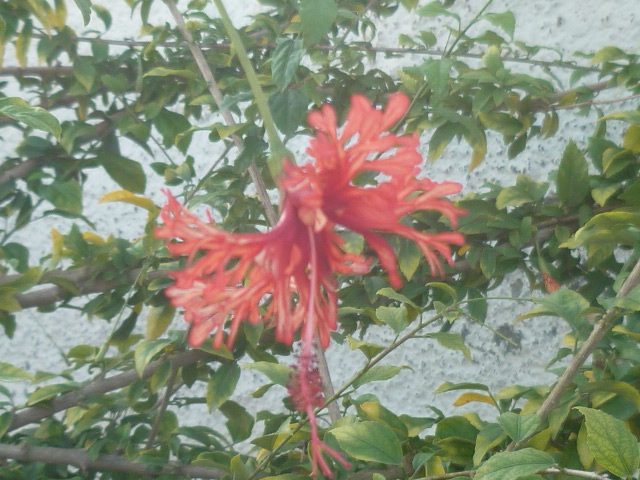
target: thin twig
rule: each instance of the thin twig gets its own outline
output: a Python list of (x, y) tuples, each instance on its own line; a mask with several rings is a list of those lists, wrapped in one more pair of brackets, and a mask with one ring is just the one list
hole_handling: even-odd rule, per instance
[(162, 419), (167, 408), (171, 397), (177, 390), (174, 386), (178, 371), (178, 369), (171, 363), (171, 372), (167, 382), (165, 392), (159, 405), (157, 414), (146, 442), (145, 449), (151, 449), (153, 445), (158, 432), (162, 424)]
[(553, 107), (554, 110), (562, 110), (578, 108), (586, 106), (603, 105), (623, 102), (637, 98), (640, 98), (640, 94), (636, 94), (625, 97), (596, 101), (590, 101), (572, 104)]
[(215, 479), (220, 479), (228, 473), (214, 468), (191, 465), (168, 464), (160, 468), (131, 461), (125, 456), (110, 454), (100, 454), (96, 457), (85, 450), (65, 448), (32, 446), (25, 444), (18, 445), (0, 444), (0, 459), (12, 459), (22, 462), (39, 462), (57, 465), (71, 465), (84, 470), (92, 470), (118, 472), (131, 474), (146, 478), (152, 478), (164, 475), (173, 475), (181, 477)]
[(94, 380), (77, 390), (61, 395), (53, 400), (47, 407), (33, 406), (18, 412), (14, 416), (12, 422), (7, 431), (9, 432), (51, 416), (58, 412), (63, 411), (82, 402), (91, 395), (108, 393), (126, 386), (138, 380), (150, 378), (165, 362), (171, 362), (174, 368), (179, 368), (213, 357), (209, 354), (201, 350), (188, 350), (171, 356), (165, 359), (160, 359), (149, 363), (144, 370), (142, 376), (139, 376), (136, 370), (132, 369), (104, 379)]
[[(223, 99), (223, 95), (217, 84), (216, 80), (201, 50), (195, 42), (193, 38), (186, 28), (184, 21), (173, 0), (164, 0), (176, 22), (178, 29), (185, 40), (194, 59), (204, 79), (213, 98), (218, 106), (222, 105)], [(254, 163), (249, 166), (249, 173), (256, 188), (256, 190), (265, 210), (266, 215), (271, 225), (277, 224), (277, 216), (267, 192), (266, 187)], [(222, 116), (227, 125), (232, 126), (236, 123), (229, 109), (225, 108), (220, 110)], [(231, 137), (239, 152), (243, 152), (244, 146), (242, 139), (234, 133)]]
[[(441, 57), (445, 51), (438, 49), (415, 47), (394, 47), (374, 46), (366, 42), (352, 42), (344, 45), (313, 45), (309, 50), (331, 51), (335, 49), (340, 50), (349, 48), (366, 52), (396, 55), (421, 55), (437, 57)], [(522, 58), (505, 55), (501, 58), (503, 62), (521, 63), (548, 68), (559, 68), (573, 70), (583, 70), (596, 73), (600, 71), (597, 67), (577, 65), (568, 61), (552, 61), (536, 60), (528, 58)], [(76, 37), (72, 40), (81, 43), (96, 43), (120, 46), (146, 48), (152, 41), (123, 40), (87, 37)], [(227, 42), (214, 43), (204, 42), (199, 45), (202, 50), (223, 50), (227, 51), (231, 48), (231, 44)], [(182, 46), (182, 42), (172, 41), (156, 43), (156, 46), (166, 48), (174, 48)], [(254, 48), (264, 50), (276, 49), (276, 44), (271, 42), (267, 43), (257, 42)], [(482, 59), (483, 53), (466, 53), (456, 53), (456, 57)], [(33, 34), (33, 38), (45, 38), (45, 34)], [(29, 73), (31, 67), (20, 69)], [(12, 67), (6, 67), (0, 70), (0, 76), (5, 69)], [(258, 36), (254, 34), (253, 38), (257, 40)]]

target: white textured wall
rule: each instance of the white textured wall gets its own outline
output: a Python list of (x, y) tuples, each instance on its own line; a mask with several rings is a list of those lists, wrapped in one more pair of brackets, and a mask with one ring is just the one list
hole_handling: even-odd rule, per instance
[[(509, 349), (487, 329), (460, 321), (458, 330), (463, 329), (468, 346), (472, 349), (473, 362), (468, 362), (458, 353), (443, 349), (433, 341), (419, 340), (410, 342), (388, 358), (387, 364), (408, 364), (414, 371), (405, 370), (392, 381), (371, 388), (389, 408), (397, 412), (423, 416), (431, 414), (424, 406), (432, 404), (450, 413), (455, 394), (434, 396), (433, 392), (442, 381), (481, 381), (496, 389), (515, 383), (530, 385), (549, 382), (554, 376), (544, 372), (544, 366), (560, 344), (565, 325), (554, 319), (534, 319), (513, 327), (513, 321), (517, 314), (513, 304), (497, 303), (492, 306), (487, 324), (494, 328), (512, 327), (522, 338), (521, 349)], [(599, 0), (495, 0), (490, 11), (512, 10), (517, 17), (516, 38), (531, 44), (545, 45), (563, 52), (566, 60), (577, 50), (592, 52), (611, 43), (637, 53), (640, 34), (640, 3), (635, 1)], [(570, 110), (561, 113), (561, 131), (551, 140), (529, 142), (526, 151), (514, 160), (509, 160), (497, 137), (490, 137), (488, 157), (484, 164), (470, 175), (467, 171), (469, 153), (466, 146), (451, 145), (435, 166), (426, 168), (426, 174), (438, 180), (450, 179), (462, 182), (467, 192), (478, 190), (486, 180), (512, 185), (516, 174), (526, 172), (537, 179), (546, 179), (549, 169), (556, 165), (568, 140), (572, 139), (583, 148), (594, 124), (594, 116), (580, 117)], [(19, 314), (17, 331), (12, 342), (0, 335), (0, 361), (9, 361), (32, 372), (39, 369), (54, 372), (64, 368), (63, 357), (57, 353), (57, 347), (64, 351), (79, 343), (101, 345), (112, 327), (99, 319), (89, 321), (72, 310), (41, 314), (32, 309)], [(145, 214), (132, 207), (97, 203), (102, 194), (119, 188), (105, 175), (97, 169), (86, 184), (85, 214), (97, 223), (98, 233), (105, 236), (111, 233), (133, 239), (142, 233)], [(403, 32), (411, 33), (424, 28), (430, 20), (401, 12), (382, 22), (377, 44), (394, 47), (397, 36)], [(58, 219), (41, 221), (14, 238), (43, 255), (50, 250), (49, 232), (52, 227), (64, 232), (70, 227), (68, 222)], [(363, 364), (360, 352), (349, 352), (347, 346), (332, 346), (327, 354), (335, 382), (338, 386)], [(249, 394), (265, 381), (259, 375), (244, 371), (235, 399), (257, 410), (279, 403), (284, 390), (273, 387), (271, 394), (260, 400), (253, 400)], [(135, 38), (136, 18), (130, 21), (129, 8), (122, 2), (109, 5), (115, 21), (108, 38)], [(194, 156), (201, 172), (217, 156), (218, 146), (207, 143), (206, 136), (196, 135), (189, 152)], [(505, 282), (499, 294), (527, 296), (531, 294), (522, 280), (514, 277)], [(485, 2), (458, 0), (453, 8), (468, 21)], [(257, 4), (249, 0), (236, 1), (233, 12), (235, 24), (240, 25), (244, 14), (254, 11)], [(182, 416), (185, 423), (208, 422), (205, 410), (193, 407)], [(154, 174), (150, 172), (147, 193), (158, 203), (162, 203), (161, 186)], [(387, 343), (393, 338), (388, 330), (373, 328), (368, 337), (369, 341)], [(153, 159), (133, 145), (122, 154), (149, 164)], [(172, 21), (162, 2), (154, 3), (153, 14), (159, 22)], [(73, 3), (68, 1), (72, 25), (79, 34), (84, 30)], [(393, 73), (399, 64), (379, 56), (378, 66)], [(27, 385), (15, 384), (15, 391), (21, 395), (26, 391)], [(511, 63), (510, 68), (529, 70), (527, 66)], [(94, 20), (87, 28), (101, 29), (101, 24)], [(545, 56), (550, 60), (558, 57), (551, 51)], [(174, 327), (182, 328), (179, 318)], [(560, 76), (566, 79), (566, 74), (558, 70)]]

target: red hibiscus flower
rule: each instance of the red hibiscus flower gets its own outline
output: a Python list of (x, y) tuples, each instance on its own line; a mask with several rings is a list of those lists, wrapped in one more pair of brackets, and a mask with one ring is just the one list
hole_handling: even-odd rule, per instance
[[(317, 132), (306, 152), (316, 161), (299, 166), (286, 162), (280, 185), (285, 195), (280, 220), (274, 228), (265, 233), (232, 234), (217, 228), (211, 220), (204, 222), (185, 209), (171, 196), (161, 212), (162, 225), (156, 230), (156, 237), (169, 240), (167, 247), (172, 255), (188, 256), (188, 268), (171, 274), (176, 282), (165, 291), (173, 305), (184, 309), (185, 320), (192, 325), (188, 339), (193, 346), (201, 345), (212, 332), (214, 348), (220, 347), (224, 338), (225, 325), (229, 323), (226, 344), (230, 349), (242, 322), (266, 322), (275, 327), (276, 340), (290, 345), (301, 328), (302, 346), (296, 375), (289, 388), (296, 408), (308, 415), (312, 431), (313, 474), (320, 468), (327, 477), (333, 475), (321, 452), (327, 453), (348, 466), (340, 455), (319, 440), (313, 408), (322, 405), (314, 363), (313, 340), (317, 336), (323, 349), (329, 345), (331, 332), (336, 328), (338, 274), (366, 274), (372, 259), (346, 252), (337, 227), (359, 233), (375, 253), (395, 289), (402, 285), (395, 253), (383, 234), (399, 235), (415, 242), (428, 261), (433, 274), (444, 275), (441, 258), (452, 264), (451, 245), (463, 245), (463, 236), (457, 232), (435, 233), (419, 232), (400, 222), (412, 212), (427, 210), (441, 212), (455, 228), (459, 216), (465, 213), (444, 197), (460, 192), (461, 185), (450, 182), (439, 183), (416, 178), (422, 159), (417, 150), (418, 136), (384, 133), (408, 111), (409, 99), (399, 92), (391, 96), (384, 111), (375, 109), (364, 96), (355, 95), (344, 126), (339, 134), (334, 109), (327, 105), (309, 114), (308, 122)], [(362, 171), (382, 174), (378, 185), (364, 188), (352, 182)]]

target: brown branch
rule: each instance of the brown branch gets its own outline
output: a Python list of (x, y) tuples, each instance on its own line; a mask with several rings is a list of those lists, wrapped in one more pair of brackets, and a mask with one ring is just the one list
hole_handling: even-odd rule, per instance
[[(578, 370), (584, 363), (607, 333), (613, 324), (619, 318), (620, 310), (616, 307), (609, 309), (595, 326), (593, 330), (555, 385), (548, 396), (540, 407), (537, 412), (542, 422), (544, 422), (552, 411), (558, 404), (562, 395), (570, 386)], [(629, 294), (630, 291), (640, 284), (640, 261), (638, 261), (631, 272), (622, 285), (615, 298), (622, 298)], [(507, 448), (507, 450), (512, 450), (526, 443), (533, 435), (533, 434), (518, 442), (512, 442)]]
[[(207, 84), (209, 90), (217, 105), (220, 106), (223, 101), (223, 95), (217, 84), (214, 76), (201, 50), (195, 42), (193, 38), (186, 28), (184, 21), (173, 0), (164, 0), (176, 22), (178, 29), (188, 45), (190, 51), (201, 73)], [(272, 226), (277, 223), (277, 216), (267, 192), (264, 182), (254, 163), (249, 166), (248, 170), (265, 211), (267, 218)], [(229, 109), (225, 108), (220, 111), (226, 124), (230, 126), (235, 125), (235, 121)], [(240, 154), (244, 149), (244, 145), (242, 139), (234, 133), (231, 137)]]
[(176, 354), (164, 359), (160, 359), (149, 363), (144, 370), (141, 378), (135, 369), (130, 370), (107, 378), (94, 380), (77, 390), (61, 395), (52, 401), (48, 407), (35, 406), (27, 408), (15, 414), (8, 431), (12, 431), (51, 416), (58, 412), (63, 411), (82, 402), (91, 395), (102, 394), (124, 387), (140, 379), (147, 379), (166, 362), (171, 362), (174, 368), (180, 368), (208, 358), (215, 358), (201, 350), (189, 350)]
[(174, 367), (172, 363), (170, 376), (167, 382), (166, 389), (158, 408), (158, 411), (145, 445), (145, 449), (151, 449), (152, 447), (158, 432), (162, 424), (162, 419), (169, 403), (170, 397), (175, 393), (177, 389), (174, 389), (174, 386), (178, 371), (178, 368)]
[(55, 66), (15, 67), (6, 67), (0, 68), (0, 76), (26, 77), (27, 76), (39, 76), (43, 77), (52, 76), (69, 76), (73, 75), (73, 66), (54, 65)]
[[(56, 286), (47, 288), (33, 290), (22, 294), (15, 295), (15, 298), (22, 308), (29, 308), (46, 306), (56, 302), (68, 299), (74, 293), (61, 286)], [(133, 284), (136, 281), (140, 273), (140, 269), (136, 269), (128, 272), (113, 280), (92, 279), (89, 277), (82, 278), (74, 282), (79, 293), (83, 295), (102, 292), (113, 289), (125, 283)], [(167, 277), (169, 272), (160, 270), (147, 273), (145, 277), (146, 282), (159, 278)], [(51, 282), (56, 281), (52, 277)]]
[(24, 444), (18, 445), (0, 444), (0, 459), (11, 459), (22, 462), (39, 462), (58, 465), (72, 465), (84, 471), (88, 470), (107, 471), (133, 474), (146, 478), (152, 478), (164, 475), (173, 475), (194, 478), (219, 479), (228, 473), (214, 468), (189, 465), (167, 464), (160, 468), (130, 461), (127, 457), (113, 454), (101, 454), (95, 457), (82, 449), (31, 446)]
[(30, 158), (19, 163), (13, 167), (0, 174), (0, 184), (26, 177), (28, 175), (34, 170), (38, 167), (39, 163), (37, 160)]

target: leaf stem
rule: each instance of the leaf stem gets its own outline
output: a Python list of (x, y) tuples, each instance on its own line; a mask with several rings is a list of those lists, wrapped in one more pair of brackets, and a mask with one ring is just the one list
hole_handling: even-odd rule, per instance
[[(256, 104), (260, 112), (267, 135), (271, 152), (271, 157), (268, 164), (273, 179), (276, 180), (280, 175), (282, 171), (282, 163), (287, 153), (286, 149), (277, 131), (270, 109), (268, 105), (267, 98), (262, 88), (239, 35), (234, 26), (223, 4), (222, 0), (213, 0), (220, 14), (223, 23), (231, 40), (232, 45), (247, 79), (255, 99)], [(293, 162), (293, 157), (288, 159)]]

